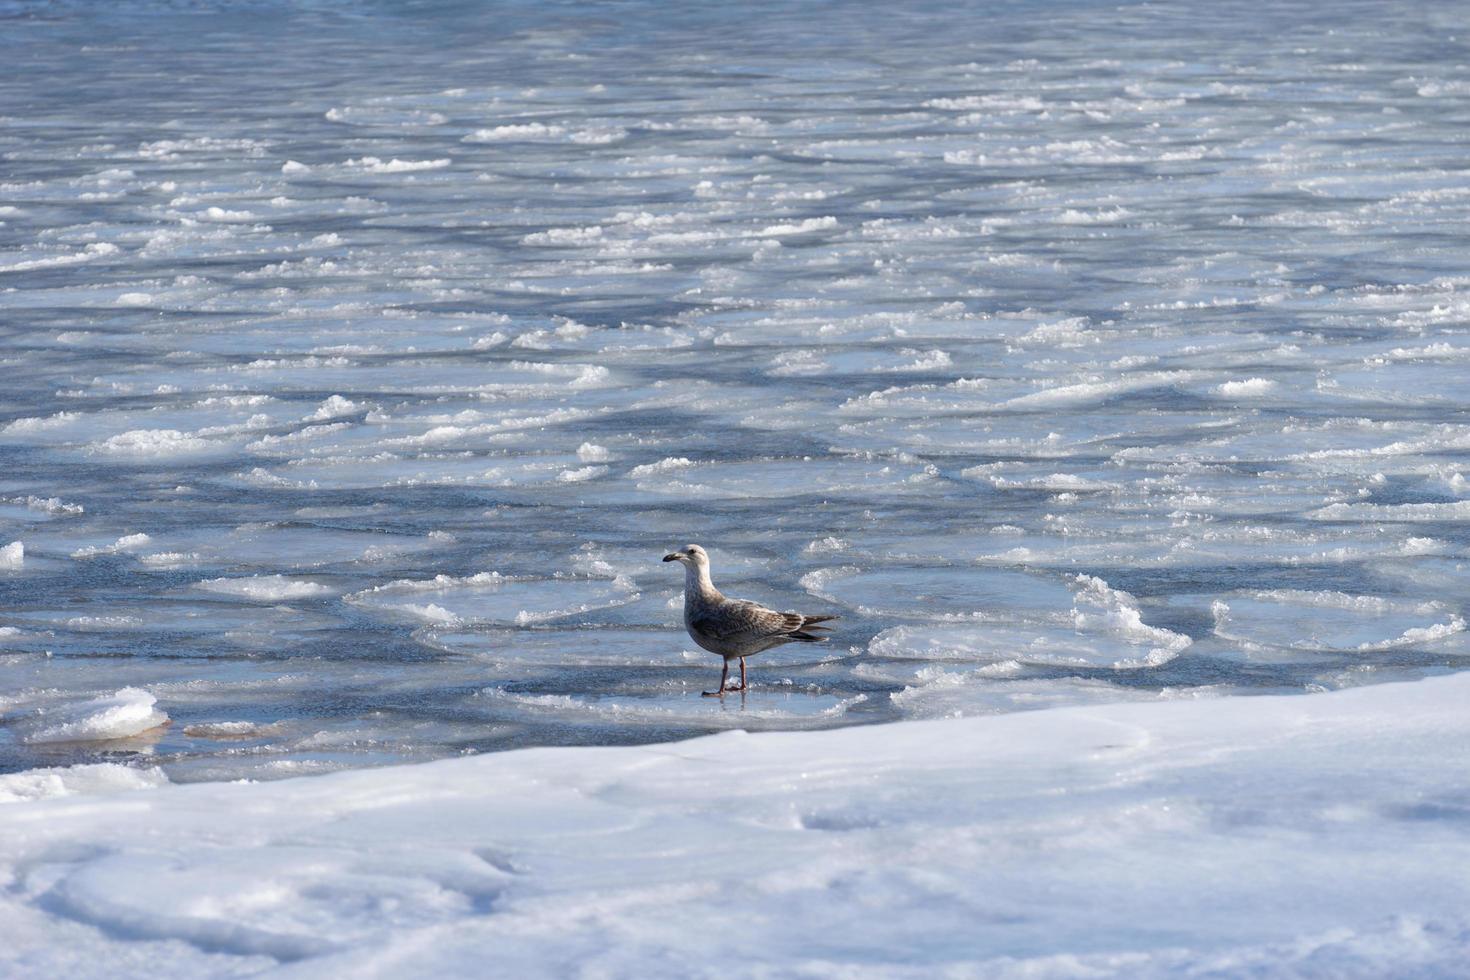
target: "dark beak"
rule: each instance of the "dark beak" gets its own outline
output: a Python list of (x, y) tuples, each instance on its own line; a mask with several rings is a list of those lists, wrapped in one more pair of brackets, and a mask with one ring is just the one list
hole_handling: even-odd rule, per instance
[(672, 554), (672, 553), (665, 556), (662, 560), (665, 562), (674, 561), (678, 560), (679, 556), (678, 554)]

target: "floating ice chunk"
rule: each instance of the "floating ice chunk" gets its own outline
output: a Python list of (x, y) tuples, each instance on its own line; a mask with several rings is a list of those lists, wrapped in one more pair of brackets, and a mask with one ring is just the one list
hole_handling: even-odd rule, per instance
[(1117, 378), (1058, 385), (1011, 398), (997, 407), (1022, 409), (1076, 405), (1103, 400), (1113, 396), (1132, 393), (1150, 388), (1167, 386), (1194, 376), (1197, 372), (1187, 371), (1157, 371), (1126, 375)]
[(154, 301), (153, 295), (145, 292), (126, 292), (119, 295), (114, 301), (115, 305), (123, 307), (139, 307), (151, 305)]
[(199, 217), (212, 222), (231, 223), (249, 222), (257, 220), (258, 216), (252, 212), (241, 210), (228, 210), (214, 205), (199, 214)]
[(303, 421), (322, 421), (354, 413), (362, 409), (361, 405), (340, 395), (335, 394), (322, 401), (315, 411), (304, 417)]
[(573, 131), (568, 138), (574, 143), (584, 145), (605, 145), (621, 141), (627, 137), (628, 131), (618, 127), (589, 127), (589, 128)]
[(350, 125), (373, 126), (391, 126), (403, 128), (412, 128), (422, 126), (439, 126), (448, 122), (448, 118), (441, 113), (426, 110), (394, 105), (383, 100), (374, 100), (371, 104), (330, 108), (323, 116), (329, 121)]
[(1211, 603), (1215, 634), (1257, 655), (1270, 650), (1301, 651), (1319, 651), (1331, 653), (1385, 651), (1407, 646), (1433, 643), (1466, 630), (1466, 621), (1437, 601), (1421, 601), (1329, 591), (1276, 589), (1258, 591)]
[(922, 105), (927, 108), (956, 111), (966, 111), (987, 110), (1011, 113), (1025, 111), (1043, 111), (1047, 105), (1036, 96), (1005, 93), (956, 97), (943, 97), (926, 100)]
[(1310, 512), (1307, 516), (1314, 519), (1332, 521), (1346, 521), (1456, 522), (1470, 520), (1470, 501), (1397, 504), (1363, 504), (1334, 503)]
[(1190, 637), (1144, 623), (1135, 599), (1129, 593), (1112, 588), (1101, 578), (1080, 574), (1074, 581), (1081, 587), (1072, 614), (1074, 626), (1080, 631), (1101, 626), (1133, 642), (1152, 645), (1144, 655), (1115, 662), (1116, 667), (1156, 666), (1171, 660), (1193, 643)]
[(311, 171), (311, 166), (292, 160), (287, 160), (281, 167), (282, 174), (303, 174)]
[(583, 482), (597, 478), (609, 472), (610, 467), (603, 465), (590, 465), (585, 467), (564, 470), (560, 472), (557, 478), (559, 482)]
[(536, 122), (518, 124), (509, 124), (476, 130), (462, 138), (462, 142), (470, 143), (518, 140), (523, 141), (555, 139), (565, 133), (564, 127)]
[(71, 558), (88, 558), (105, 554), (117, 554), (144, 546), (151, 542), (151, 537), (145, 533), (137, 533), (121, 536), (109, 545), (84, 547), (72, 552)]
[(638, 465), (632, 468), (627, 475), (638, 478), (683, 470), (696, 465), (693, 461), (685, 457), (669, 457), (655, 463)]
[(248, 721), (198, 722), (187, 726), (182, 730), (186, 736), (219, 739), (234, 739), (252, 737), (274, 726), (264, 726)]
[(432, 603), (423, 604), (405, 603), (398, 607), (403, 611), (426, 620), (432, 623), (442, 625), (457, 625), (460, 619), (457, 615), (439, 605)]
[(591, 463), (596, 462), (607, 462), (612, 456), (605, 447), (588, 442), (582, 442), (577, 451), (577, 455), (580, 460)]
[(762, 236), (781, 236), (805, 234), (810, 232), (835, 228), (839, 226), (838, 218), (832, 216), (805, 219), (797, 222), (779, 223), (765, 227), (758, 234)]
[(1075, 474), (1055, 473), (1024, 479), (1013, 479), (995, 474), (991, 464), (963, 469), (960, 475), (969, 478), (980, 478), (986, 480), (998, 489), (1010, 490), (1017, 489), (1072, 493), (1117, 491), (1121, 488), (1118, 484), (1089, 479)]
[(258, 575), (241, 578), (220, 578), (205, 580), (196, 584), (197, 588), (218, 594), (231, 595), (254, 601), (276, 602), (306, 598), (314, 598), (334, 594), (335, 590), (328, 586), (314, 581), (275, 574), (271, 575)]
[(892, 567), (867, 569), (851, 566), (818, 569), (800, 578), (801, 586), (821, 598), (861, 610), (866, 614), (954, 622), (1049, 610), (1057, 614), (1068, 608), (1073, 596), (1071, 590), (1050, 578), (1019, 571), (969, 566), (934, 565), (925, 567)]
[(669, 645), (650, 642), (650, 633), (644, 625), (630, 627), (602, 626), (586, 628), (522, 630), (511, 627), (426, 627), (415, 634), (415, 640), (434, 649), (475, 658), (478, 671), (487, 671), (491, 676), (520, 682), (537, 675), (565, 683), (568, 668), (649, 667), (670, 668)]
[(1084, 705), (1110, 704), (1118, 702), (1163, 700), (1166, 694), (1122, 686), (1098, 679), (1074, 677), (1050, 679), (1009, 679), (997, 676), (987, 668), (975, 670), (955, 670), (936, 666), (919, 671), (913, 682), (891, 696), (892, 704), (906, 717), (916, 719), (959, 718)]
[(17, 570), (23, 567), (24, 560), (24, 544), (20, 541), (15, 541), (0, 548), (0, 570)]
[(0, 776), (0, 804), (23, 802), (77, 795), (96, 796), (154, 788), (169, 784), (162, 770), (138, 768), (111, 763), (101, 763), (58, 768), (34, 769)]
[(1277, 387), (1277, 382), (1269, 379), (1257, 377), (1247, 379), (1222, 383), (1215, 388), (1216, 393), (1228, 397), (1258, 397), (1269, 393)]
[(599, 365), (583, 365), (577, 376), (568, 382), (568, 387), (574, 389), (583, 389), (599, 387), (608, 384), (611, 378), (611, 373), (606, 367)]
[[(1074, 581), (1080, 586), (1070, 613), (1027, 613), (1020, 625), (992, 622), (968, 622), (951, 617), (941, 624), (903, 625), (886, 629), (869, 642), (871, 656), (912, 661), (945, 661), (985, 665), (983, 673), (974, 676), (996, 677), (1002, 665), (1032, 664), (1063, 667), (1107, 667), (1120, 670), (1154, 666), (1170, 661), (1192, 643), (1189, 637), (1145, 624), (1133, 598), (1096, 578), (1079, 575)], [(948, 674), (945, 683), (959, 683), (970, 674)]]
[(151, 458), (193, 454), (220, 448), (218, 442), (175, 429), (141, 429), (128, 431), (110, 437), (89, 447), (92, 452), (113, 455)]
[(108, 243), (92, 243), (85, 246), (82, 251), (63, 255), (54, 255), (16, 261), (0, 266), (0, 272), (16, 272), (75, 265), (114, 255), (119, 251), (118, 246)]
[(131, 737), (168, 723), (168, 716), (156, 707), (156, 698), (145, 690), (129, 687), (110, 695), (83, 702), (39, 709), (14, 723), (22, 742), (29, 744), (111, 740)]
[(529, 245), (543, 245), (562, 246), (587, 244), (599, 241), (603, 237), (604, 229), (600, 226), (554, 228), (526, 235), (522, 239), (522, 243)]
[(369, 173), (382, 174), (425, 171), (445, 168), (451, 166), (452, 160), (448, 158), (415, 161), (398, 159), (396, 158), (386, 161), (376, 157), (369, 156), (364, 158), (346, 160), (345, 166), (362, 170)]
[(1055, 219), (1058, 224), (1076, 225), (1112, 224), (1133, 217), (1133, 212), (1127, 209), (1119, 207), (1108, 209), (1100, 209), (1096, 211), (1083, 211), (1072, 209), (1063, 210)]
[(429, 580), (400, 580), (349, 595), (346, 600), (364, 608), (399, 614), (440, 624), (496, 624), (533, 625), (575, 615), (622, 606), (641, 598), (632, 583), (625, 579), (606, 580), (562, 579), (521, 579), (488, 572), (462, 578), (441, 575)]
[(1098, 333), (1090, 329), (1091, 321), (1086, 315), (1042, 322), (1023, 336), (1016, 338), (1016, 344), (1063, 348), (1075, 348), (1100, 340)]
[(888, 373), (918, 373), (941, 370), (951, 367), (953, 362), (951, 355), (939, 348), (923, 352), (905, 349), (898, 353), (916, 358), (908, 363), (895, 366), (877, 368), (878, 371)]
[(1396, 638), (1376, 643), (1361, 643), (1357, 649), (1364, 651), (1379, 650), (1434, 642), (1466, 630), (1466, 620), (1456, 615), (1446, 622), (1433, 624), (1427, 627), (1416, 627), (1406, 630)]
[(33, 495), (23, 497), (6, 498), (3, 503), (26, 507), (30, 510), (53, 516), (74, 516), (84, 513), (84, 506), (66, 502), (57, 497), (43, 498)]

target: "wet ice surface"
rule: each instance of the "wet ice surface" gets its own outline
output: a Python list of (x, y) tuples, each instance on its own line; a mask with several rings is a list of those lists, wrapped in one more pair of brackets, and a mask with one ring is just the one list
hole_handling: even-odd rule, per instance
[[(0, 99), (0, 767), (156, 760), (175, 779), (263, 777), (527, 745), (654, 741), (726, 728), (807, 728), (1106, 701), (1312, 691), (1453, 671), (1465, 663), (1470, 529), (1470, 306), (1464, 295), (1466, 60), (1451, 4), (1273, 12), (1197, 3), (1016, 5), (997, 10), (628, 8), (603, 18), (552, 5), (520, 10), (239, 5), (206, 14), (135, 4), (99, 9), (5, 2)], [(657, 559), (690, 540), (711, 548), (717, 582), (732, 594), (842, 617), (830, 645), (782, 648), (751, 661), (755, 690), (743, 701), (698, 699), (719, 668), (679, 630), (679, 577)]]

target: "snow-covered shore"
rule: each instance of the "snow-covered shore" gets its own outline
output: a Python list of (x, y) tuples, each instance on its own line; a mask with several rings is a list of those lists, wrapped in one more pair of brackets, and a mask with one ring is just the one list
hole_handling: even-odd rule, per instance
[(114, 766), (0, 778), (15, 803), (0, 808), (0, 974), (8, 976), (912, 976), (1432, 976), (1462, 972), (1470, 951), (1469, 675), (1315, 695), (1101, 706), (805, 733), (723, 734), (681, 743), (605, 749), (538, 749), (268, 783), (163, 785)]

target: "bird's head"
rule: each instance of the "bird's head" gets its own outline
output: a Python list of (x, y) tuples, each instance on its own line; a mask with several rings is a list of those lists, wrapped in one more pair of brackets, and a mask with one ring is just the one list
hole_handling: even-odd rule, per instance
[(709, 564), (709, 558), (707, 552), (700, 546), (696, 544), (689, 544), (684, 548), (666, 555), (663, 559), (664, 562), (677, 561), (688, 567), (707, 568)]

